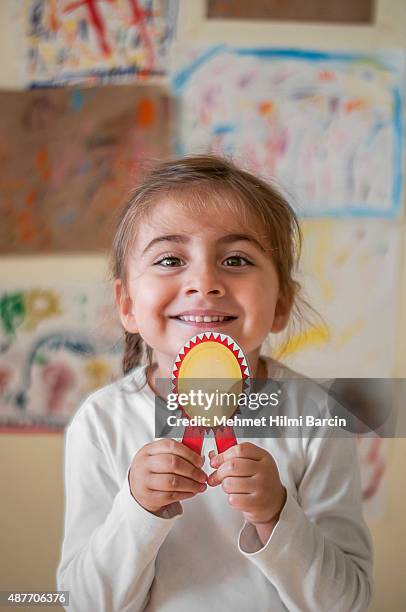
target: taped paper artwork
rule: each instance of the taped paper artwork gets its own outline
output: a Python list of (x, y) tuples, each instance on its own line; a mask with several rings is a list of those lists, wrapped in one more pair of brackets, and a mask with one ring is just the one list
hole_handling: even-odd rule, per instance
[(404, 54), (399, 52), (363, 55), (359, 53), (332, 53), (293, 49), (270, 49), (231, 48), (223, 45), (206, 49), (180, 48), (174, 55), (172, 85), (181, 100), (179, 146), (180, 153), (210, 151), (231, 156), (250, 170), (276, 182), (286, 193), (301, 216), (362, 216), (395, 217), (399, 215), (402, 201), (403, 128), (402, 107), (403, 102)]
[(85, 82), (91, 86), (115, 82), (131, 82), (153, 76), (161, 76), (166, 73), (168, 49), (175, 32), (178, 6), (175, 0), (23, 0), (19, 17), (26, 44), (24, 63), (25, 67), (25, 80), (28, 85), (55, 86)]
[(87, 284), (82, 286), (49, 286), (37, 285), (30, 287), (1, 289), (0, 299), (0, 432), (7, 433), (14, 431), (21, 432), (62, 431), (84, 398), (95, 389), (107, 384), (121, 375), (122, 341), (122, 332), (111, 301), (111, 288), (98, 285), (91, 287)]
[(65, 252), (89, 252), (110, 247), (117, 211), (124, 203), (138, 179), (141, 161), (161, 159), (168, 154), (170, 129), (168, 97), (158, 86), (122, 85), (81, 89), (68, 89), (38, 90), (26, 92), (0, 92), (0, 157), (2, 164), (0, 183), (0, 249), (0, 253)]
[(273, 338), (274, 350), (283, 359), (290, 367), (308, 376), (316, 378), (374, 378), (389, 378), (394, 376), (397, 305), (397, 289), (399, 285), (400, 236), (398, 227), (381, 221), (349, 221), (316, 220), (303, 222), (304, 241), (302, 261), (298, 278), (304, 290), (304, 296), (321, 317), (320, 320), (311, 314), (312, 322), (292, 335), (286, 346), (283, 334)]

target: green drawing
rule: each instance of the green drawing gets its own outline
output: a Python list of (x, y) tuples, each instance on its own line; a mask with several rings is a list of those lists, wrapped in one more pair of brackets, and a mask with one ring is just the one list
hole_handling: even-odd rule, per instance
[(0, 298), (0, 316), (4, 334), (15, 336), (17, 327), (22, 323), (25, 317), (26, 313), (24, 297), (23, 293), (6, 294)]

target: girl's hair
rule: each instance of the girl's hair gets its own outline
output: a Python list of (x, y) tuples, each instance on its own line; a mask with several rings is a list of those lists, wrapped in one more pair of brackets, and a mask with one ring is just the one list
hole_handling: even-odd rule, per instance
[[(263, 229), (261, 237), (269, 242), (270, 252), (278, 275), (280, 292), (292, 305), (290, 325), (297, 323), (301, 324), (305, 318), (299, 305), (314, 311), (300, 295), (301, 287), (293, 277), (299, 261), (302, 243), (302, 236), (299, 222), (291, 206), (276, 188), (250, 173), (239, 168), (231, 161), (212, 155), (195, 155), (158, 163), (135, 188), (128, 202), (121, 213), (113, 243), (112, 260), (112, 270), (114, 279), (121, 279), (123, 290), (127, 291), (127, 270), (128, 258), (135, 239), (137, 226), (142, 218), (149, 213), (155, 204), (164, 197), (173, 196), (186, 207), (203, 212), (208, 201), (217, 208), (220, 216), (224, 218), (225, 211), (234, 216), (237, 212), (243, 223), (249, 224), (254, 217)], [(125, 332), (125, 352), (123, 360), (123, 370), (125, 374), (146, 359), (151, 364), (152, 349), (146, 345), (139, 334)]]

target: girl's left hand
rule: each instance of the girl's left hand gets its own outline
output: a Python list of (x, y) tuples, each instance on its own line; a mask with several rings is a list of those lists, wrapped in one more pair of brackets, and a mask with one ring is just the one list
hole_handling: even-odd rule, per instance
[(211, 487), (221, 484), (223, 489), (228, 495), (229, 504), (243, 513), (245, 519), (256, 527), (261, 540), (268, 538), (279, 518), (280, 513), (286, 501), (286, 490), (280, 480), (278, 470), (272, 455), (262, 448), (248, 442), (244, 442), (233, 446), (222, 453), (215, 455), (213, 450), (209, 454), (211, 468), (217, 468), (209, 477), (207, 482)]

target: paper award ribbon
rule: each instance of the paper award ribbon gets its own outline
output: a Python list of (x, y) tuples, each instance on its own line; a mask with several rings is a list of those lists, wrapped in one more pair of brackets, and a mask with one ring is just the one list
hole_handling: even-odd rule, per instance
[[(216, 381), (216, 397), (220, 393), (230, 393), (235, 397), (242, 393), (248, 385), (250, 375), (248, 365), (243, 352), (237, 343), (229, 335), (211, 332), (205, 332), (191, 338), (183, 347), (176, 358), (172, 373), (172, 385), (178, 396), (182, 393), (190, 394), (198, 381), (200, 391), (213, 393), (213, 385)], [(206, 426), (187, 425), (181, 442), (200, 455), (205, 432), (213, 430), (219, 454), (237, 443), (233, 428), (229, 426), (214, 426), (214, 415), (230, 418), (239, 407), (233, 402), (225, 404), (221, 402), (212, 404), (208, 413), (202, 411), (202, 407), (190, 405), (181, 407), (185, 417), (190, 419), (204, 416)]]

